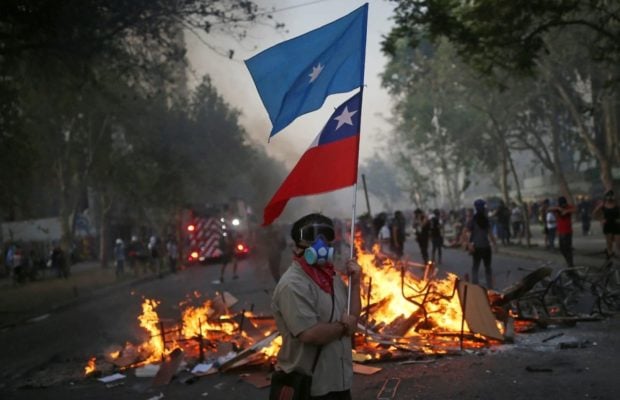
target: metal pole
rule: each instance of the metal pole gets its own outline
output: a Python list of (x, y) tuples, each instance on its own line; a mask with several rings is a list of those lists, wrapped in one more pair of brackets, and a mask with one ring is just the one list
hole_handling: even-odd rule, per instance
[(198, 319), (199, 327), (199, 362), (203, 362), (204, 360), (204, 347), (203, 340), (202, 323), (200, 318)]
[[(353, 198), (352, 215), (350, 237), (350, 259), (353, 259), (355, 242), (355, 225), (356, 215), (357, 183), (355, 183), (353, 187)], [(348, 283), (347, 306), (347, 314), (350, 314), (351, 300), (352, 283), (351, 274), (348, 274), (348, 278), (349, 284)]]
[(366, 181), (365, 176), (365, 174), (361, 174), (362, 178), (363, 186), (365, 197), (367, 207), (367, 211), (370, 218), (371, 215), (371, 211), (370, 207), (368, 194)]
[(370, 303), (371, 299), (372, 281), (372, 277), (370, 277), (369, 280), (367, 294), (366, 316), (366, 320), (365, 333), (364, 337), (367, 339), (367, 335), (368, 327), (370, 320)]
[(460, 347), (461, 351), (463, 350), (464, 330), (464, 326), (466, 314), (467, 301), (468, 291), (468, 286), (466, 283), (464, 286), (463, 298), (462, 315), (461, 327), (460, 340)]
[(163, 363), (165, 361), (165, 357), (166, 343), (165, 334), (164, 325), (163, 321), (160, 321), (160, 329), (163, 346), (163, 349), (161, 357)]

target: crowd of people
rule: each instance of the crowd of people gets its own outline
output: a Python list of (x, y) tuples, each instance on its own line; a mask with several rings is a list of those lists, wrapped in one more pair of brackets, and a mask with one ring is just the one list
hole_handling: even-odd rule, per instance
[(506, 246), (523, 245), (534, 234), (543, 236), (545, 248), (551, 251), (559, 251), (565, 259), (567, 268), (574, 268), (573, 253), (573, 225), (580, 226), (581, 235), (592, 235), (592, 221), (600, 221), (606, 240), (606, 254), (608, 258), (614, 257), (620, 246), (620, 210), (613, 191), (609, 189), (600, 201), (594, 202), (587, 196), (579, 196), (575, 205), (565, 197), (545, 198), (520, 205), (513, 202), (506, 203), (502, 200), (476, 200), (472, 205), (449, 211), (437, 209), (427, 211), (417, 208), (407, 218), (401, 210), (391, 215), (383, 211), (371, 219), (368, 215), (359, 216), (358, 224), (368, 249), (377, 243), (380, 252), (397, 259), (402, 257), (404, 239), (412, 232), (423, 263), (433, 262), (441, 264), (443, 247), (464, 248), (472, 254), (471, 280), (478, 284), (478, 270), (481, 263), (485, 266), (486, 285), (492, 288), (491, 259), (492, 249), (498, 245)]
[(18, 242), (10, 242), (5, 247), (3, 254), (3, 274), (9, 276), (17, 284), (21, 284), (39, 279), (45, 275), (67, 279), (70, 275), (70, 266), (71, 262), (61, 247), (57, 242), (52, 243), (48, 250), (29, 243), (25, 244)]

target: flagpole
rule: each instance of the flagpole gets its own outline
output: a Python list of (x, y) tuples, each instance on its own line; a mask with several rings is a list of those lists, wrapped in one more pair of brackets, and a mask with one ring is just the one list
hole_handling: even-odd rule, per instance
[[(352, 217), (351, 224), (350, 259), (353, 259), (355, 242), (354, 241), (356, 216), (357, 182), (353, 186), (353, 196)], [(351, 274), (349, 273), (348, 295), (347, 298), (347, 314), (350, 314), (351, 299), (352, 283)]]
[[(358, 141), (358, 151), (356, 165), (356, 171), (359, 164), (359, 141), (361, 137), (362, 116), (363, 94), (365, 81), (364, 80), (365, 64), (367, 33), (367, 23), (368, 15), (366, 15), (363, 21), (362, 32), (363, 32), (362, 45), (363, 52), (362, 53), (360, 73), (360, 80), (361, 84), (360, 89), (360, 119)], [(353, 205), (351, 225), (350, 252), (350, 259), (353, 259), (355, 242), (356, 205), (357, 199), (357, 178), (353, 188)], [(352, 280), (352, 276), (349, 272), (348, 278), (347, 314), (350, 314), (351, 302)], [(368, 3), (366, 3), (366, 14), (368, 11)]]

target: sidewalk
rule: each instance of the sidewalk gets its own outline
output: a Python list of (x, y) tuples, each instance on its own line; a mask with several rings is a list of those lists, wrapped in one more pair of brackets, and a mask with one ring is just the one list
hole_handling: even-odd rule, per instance
[[(605, 253), (606, 245), (605, 238), (599, 227), (594, 227), (588, 236), (582, 235), (580, 224), (573, 224), (573, 246), (574, 262), (575, 266), (598, 266), (603, 264), (606, 259)], [(559, 250), (557, 237), (555, 244), (555, 249), (549, 250), (545, 248), (544, 238), (539, 225), (535, 225), (531, 227), (532, 235), (529, 248), (523, 239), (520, 245), (515, 243), (505, 246), (498, 243), (498, 253), (503, 254), (526, 258), (549, 261), (555, 264), (565, 265), (565, 261)]]
[(114, 266), (103, 269), (98, 261), (88, 261), (75, 264), (71, 267), (71, 274), (69, 278), (65, 279), (47, 276), (33, 282), (29, 282), (19, 285), (15, 284), (10, 277), (0, 280), (0, 330), (8, 328), (17, 324), (25, 323), (34, 318), (44, 317), (45, 314), (80, 301), (84, 301), (105, 290), (121, 286), (129, 285), (140, 281), (152, 279), (158, 277), (157, 273), (150, 272), (140, 276), (135, 276), (132, 271), (126, 272), (124, 276), (117, 279)]

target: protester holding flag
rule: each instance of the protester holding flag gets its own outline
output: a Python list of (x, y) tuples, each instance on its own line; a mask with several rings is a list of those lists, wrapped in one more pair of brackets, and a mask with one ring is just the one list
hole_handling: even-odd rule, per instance
[[(264, 209), (263, 226), (269, 225), (280, 215), (291, 198), (331, 191), (357, 184), (357, 178), (368, 8), (367, 3), (346, 16), (305, 34), (272, 47), (245, 61), (272, 123), (270, 138), (301, 115), (320, 109), (328, 95), (348, 92), (360, 87), (358, 92), (337, 108), (310, 147), (301, 158)], [(272, 308), (283, 342), (271, 381), (270, 400), (305, 398), (351, 400), (352, 366), (351, 336), (355, 329), (360, 310), (360, 267), (352, 258), (346, 265), (349, 287), (334, 273), (333, 257), (334, 225), (332, 220), (319, 214), (310, 214), (294, 223), (291, 235), (296, 245), (293, 264), (279, 280), (273, 295)], [(355, 189), (353, 195), (353, 221), (355, 221)]]
[[(349, 260), (345, 265), (351, 292), (349, 313), (347, 310), (347, 287), (334, 268), (332, 243), (335, 237), (334, 226), (331, 219), (320, 214), (308, 214), (297, 221), (292, 225), (291, 236), (295, 245), (292, 264), (282, 276), (274, 291), (271, 306), (277, 327), (282, 336), (282, 343), (272, 381), (270, 399), (291, 398), (307, 398), (304, 393), (314, 399), (351, 399), (350, 391), (353, 377), (352, 362), (352, 343), (351, 336), (355, 331), (361, 307), (360, 292), (360, 266), (353, 260)], [(306, 385), (287, 384), (286, 389), (278, 383), (289, 382), (295, 377), (297, 382), (306, 381)], [(286, 397), (280, 390), (292, 395), (293, 390), (298, 397)]]

